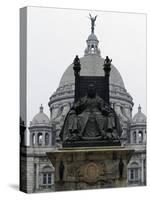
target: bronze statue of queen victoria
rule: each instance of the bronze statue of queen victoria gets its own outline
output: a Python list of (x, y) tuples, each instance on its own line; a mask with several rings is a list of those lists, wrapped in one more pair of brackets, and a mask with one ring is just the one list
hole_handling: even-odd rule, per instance
[[(72, 107), (68, 113), (65, 119), (60, 135), (61, 141), (62, 139), (63, 146), (93, 146), (116, 145), (120, 144), (120, 139), (122, 131), (118, 116), (117, 115), (114, 110), (110, 107), (109, 103), (105, 101), (98, 95), (96, 86), (94, 83), (90, 83), (87, 87), (86, 95), (80, 98), (76, 101), (74, 103)], [(78, 64), (80, 64), (79, 61)]]

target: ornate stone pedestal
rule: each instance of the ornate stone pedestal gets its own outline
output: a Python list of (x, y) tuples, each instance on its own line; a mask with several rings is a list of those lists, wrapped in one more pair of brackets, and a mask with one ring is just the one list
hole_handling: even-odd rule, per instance
[(134, 151), (125, 148), (119, 147), (95, 147), (89, 148), (84, 147), (76, 148), (78, 147), (70, 148), (65, 148), (51, 152), (47, 153), (48, 157), (52, 163), (55, 169), (55, 191), (74, 190), (90, 189), (103, 188), (122, 187), (126, 186), (127, 178), (127, 165)]

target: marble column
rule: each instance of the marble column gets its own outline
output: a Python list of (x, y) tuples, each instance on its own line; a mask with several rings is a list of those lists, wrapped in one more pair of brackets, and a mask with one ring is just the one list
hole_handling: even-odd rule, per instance
[(36, 132), (35, 135), (35, 146), (37, 147), (39, 145), (38, 142), (38, 132)]
[(136, 130), (136, 144), (139, 144), (139, 139), (138, 130)]
[(51, 173), (51, 182), (52, 186), (54, 184), (54, 180), (55, 176), (54, 173)]
[(39, 166), (36, 162), (36, 188), (38, 191), (39, 185)]
[(134, 144), (134, 131), (135, 133), (134, 129), (131, 133), (131, 144)]
[(146, 132), (145, 134), (146, 130), (144, 128), (143, 131), (143, 144), (146, 144)]
[(42, 146), (45, 146), (45, 132), (46, 131), (42, 132)]
[(141, 182), (143, 186), (144, 183), (144, 159), (142, 155), (142, 157), (141, 170)]
[(52, 134), (53, 133), (49, 132), (49, 146), (52, 146)]
[(30, 141), (29, 141), (31, 148), (33, 145), (33, 134), (35, 133), (30, 133)]

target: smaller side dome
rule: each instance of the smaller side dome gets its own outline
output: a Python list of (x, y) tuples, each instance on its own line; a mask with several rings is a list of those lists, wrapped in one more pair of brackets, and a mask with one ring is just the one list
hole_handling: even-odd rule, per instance
[(141, 107), (139, 104), (138, 111), (134, 116), (133, 119), (133, 123), (146, 123), (146, 117), (144, 113), (142, 113), (141, 108)]
[(41, 104), (39, 113), (34, 116), (30, 124), (30, 126), (44, 126), (42, 125), (46, 126), (44, 125), (49, 126), (50, 125), (50, 121), (48, 117), (43, 111), (44, 108), (43, 108), (42, 104)]

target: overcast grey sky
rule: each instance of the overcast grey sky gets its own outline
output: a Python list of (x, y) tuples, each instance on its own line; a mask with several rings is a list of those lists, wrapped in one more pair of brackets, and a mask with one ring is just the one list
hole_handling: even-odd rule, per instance
[[(28, 7), (27, 40), (27, 74), (28, 78), (27, 93), (28, 93), (27, 100), (27, 123), (29, 124), (35, 114), (39, 113), (39, 107), (41, 103), (43, 104), (45, 113), (50, 117), (48, 105), (49, 98), (57, 88), (62, 75), (65, 70), (72, 62), (76, 54), (82, 57), (86, 46), (86, 40), (90, 32), (90, 20), (88, 19), (89, 11), (86, 10), (80, 10), (58, 9), (34, 7)], [(99, 49), (100, 47), (102, 57), (108, 56), (112, 59), (112, 63), (119, 71), (123, 79), (126, 88), (133, 98), (134, 103), (133, 114), (137, 112), (138, 105), (141, 104), (143, 112), (146, 113), (146, 15), (142, 14), (121, 13), (96, 11), (90, 11), (91, 15), (98, 15), (96, 22), (95, 33), (99, 40)]]

